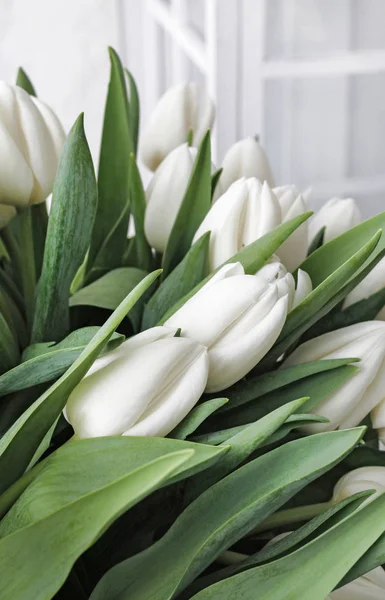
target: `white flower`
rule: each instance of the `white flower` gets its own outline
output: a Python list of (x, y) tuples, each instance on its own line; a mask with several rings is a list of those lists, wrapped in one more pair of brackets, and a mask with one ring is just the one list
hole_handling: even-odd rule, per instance
[(223, 190), (226, 191), (230, 186), (234, 182), (242, 177), (250, 178), (255, 177), (261, 182), (267, 181), (269, 186), (273, 186), (274, 182), (269, 162), (264, 150), (258, 141), (251, 136), (232, 145), (227, 152), (224, 158), (222, 167), (223, 169), (220, 180)]
[(324, 243), (325, 243), (337, 237), (358, 224), (362, 221), (362, 217), (355, 200), (351, 198), (344, 199), (340, 198), (332, 198), (327, 202), (313, 215), (309, 221), (309, 243), (311, 243), (315, 237), (323, 227), (327, 227), (324, 234)]
[(385, 397), (385, 323), (378, 321), (369, 321), (356, 324), (322, 335), (302, 344), (291, 354), (285, 362), (285, 367), (317, 360), (343, 358), (359, 358), (360, 362), (356, 363), (357, 371), (336, 391), (310, 411), (328, 418), (330, 423), (307, 426), (307, 431), (318, 431), (350, 428), (359, 424)]
[[(195, 161), (198, 149), (190, 147), (186, 142), (172, 151), (159, 166), (152, 178), (146, 191), (147, 204), (145, 218), (145, 232), (150, 245), (158, 251), (164, 253), (169, 237), (183, 199)], [(212, 172), (216, 167), (212, 165)]]
[[(385, 287), (385, 258), (383, 258), (355, 288), (346, 296), (343, 307), (346, 308), (364, 299), (368, 298)], [(385, 320), (385, 307), (381, 309), (376, 318), (381, 320)]]
[(169, 89), (159, 100), (141, 137), (140, 153), (142, 161), (150, 170), (154, 171), (169, 153), (177, 147), (187, 141), (188, 135), (192, 131), (192, 145), (198, 146), (207, 130), (212, 126), (215, 116), (215, 106), (209, 97), (194, 82), (185, 84), (179, 84)]
[(330, 600), (384, 600), (385, 596), (385, 573), (383, 567), (377, 567), (377, 568), (369, 572), (355, 580), (332, 592), (329, 597)]
[(371, 466), (354, 469), (343, 476), (337, 483), (334, 488), (332, 500), (334, 502), (338, 502), (347, 498), (357, 493), (368, 490), (376, 490), (377, 493), (385, 492), (385, 467), (377, 466)]
[[(305, 221), (295, 230), (276, 252), (290, 272), (293, 271), (306, 259), (308, 248), (308, 221)], [(281, 208), (282, 222), (286, 222), (308, 211), (307, 200), (307, 194), (300, 194), (293, 184), (274, 188), (273, 191), (277, 198)]]
[(195, 235), (194, 242), (206, 232), (211, 230), (210, 243), (210, 269), (214, 270), (232, 257), (243, 248), (279, 225), (281, 221), (281, 212), (278, 200), (266, 182), (262, 184), (255, 178), (242, 178), (231, 185), (227, 191), (214, 203)]
[(306, 272), (298, 268), (297, 277), (297, 284), (296, 286), (293, 276), (287, 272), (285, 266), (281, 263), (276, 255), (272, 255), (271, 259), (257, 272), (257, 275), (265, 278), (270, 283), (276, 282), (280, 296), (288, 294), (289, 310), (293, 309), (301, 303), (307, 295), (311, 293), (312, 289), (312, 284), (311, 279), (307, 272)]
[(63, 129), (57, 118), (48, 106), (39, 100), (33, 97), (17, 86), (12, 86), (0, 81), (0, 203), (9, 205), (22, 206), (43, 202), (51, 192), (57, 168), (59, 157), (65, 138)]
[(68, 399), (65, 415), (79, 438), (115, 435), (146, 436), (165, 436), (185, 417), (194, 406), (202, 394), (206, 384), (208, 372), (208, 362), (207, 349), (192, 339), (173, 337), (176, 331), (163, 327), (157, 327), (148, 330), (126, 341), (116, 350), (99, 359), (87, 375), (73, 391)]
[(211, 392), (225, 389), (243, 377), (260, 361), (273, 345), (282, 329), (286, 317), (288, 305), (288, 295), (280, 296), (277, 283), (268, 283), (263, 276), (245, 275), (241, 263), (231, 263), (224, 266), (191, 298), (173, 315), (167, 320), (166, 325), (173, 328), (181, 328), (181, 335), (195, 339), (209, 349), (209, 373), (206, 391)]

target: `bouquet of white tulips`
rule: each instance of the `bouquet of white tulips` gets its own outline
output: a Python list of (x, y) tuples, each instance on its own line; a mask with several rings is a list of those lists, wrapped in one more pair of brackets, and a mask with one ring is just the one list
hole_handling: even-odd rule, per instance
[[(385, 599), (385, 452), (385, 308), (385, 212), (363, 222), (354, 200), (333, 198), (315, 215), (308, 211), (309, 192), (300, 193), (293, 185), (276, 186), (264, 149), (252, 136), (230, 148), (220, 169), (212, 165), (209, 130), (214, 120), (214, 105), (195, 84), (175, 86), (162, 97), (143, 133), (139, 137), (139, 99), (133, 76), (123, 68), (117, 53), (110, 49), (111, 68), (97, 177), (80, 115), (67, 136), (54, 113), (40, 100), (26, 74), (20, 69), (16, 85), (0, 85), (0, 600), (172, 600), (356, 600)], [(145, 191), (137, 161), (141, 160), (154, 173)], [(45, 202), (52, 191), (49, 215)]]

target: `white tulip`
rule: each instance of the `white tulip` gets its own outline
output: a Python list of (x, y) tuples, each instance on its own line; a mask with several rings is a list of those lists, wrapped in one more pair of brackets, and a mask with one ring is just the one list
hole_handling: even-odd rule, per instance
[(173, 337), (176, 331), (163, 327), (156, 327), (134, 337), (123, 343), (117, 350), (102, 357), (74, 390), (68, 400), (65, 413), (67, 419), (71, 424), (77, 437), (82, 438), (116, 435), (143, 436), (165, 436), (189, 413), (201, 396), (206, 385), (208, 370), (208, 362), (207, 349), (192, 339)]
[(215, 116), (215, 106), (209, 97), (194, 82), (185, 84), (179, 84), (169, 89), (159, 100), (141, 137), (140, 153), (142, 161), (150, 170), (154, 171), (169, 153), (181, 144), (187, 141), (190, 132), (192, 132), (192, 142), (194, 146), (198, 146), (207, 130), (212, 126)]
[(1, 229), (7, 225), (10, 221), (16, 214), (16, 210), (14, 206), (8, 205), (1, 205), (0, 203), (0, 229)]
[(194, 339), (209, 349), (209, 373), (206, 391), (211, 392), (226, 389), (246, 375), (268, 352), (281, 332), (287, 314), (288, 304), (288, 295), (280, 296), (277, 283), (268, 283), (264, 277), (244, 274), (244, 269), (240, 263), (232, 263), (224, 266), (192, 297), (173, 315), (167, 320), (166, 325), (173, 328), (181, 328), (181, 335)]
[(209, 258), (210, 269), (214, 270), (232, 257), (243, 248), (273, 229), (281, 223), (281, 210), (277, 199), (267, 183), (262, 184), (255, 178), (242, 178), (231, 185), (227, 191), (214, 203), (195, 235), (194, 242), (206, 232), (211, 230)]
[[(385, 258), (383, 258), (370, 272), (346, 297), (344, 303), (343, 308), (349, 307), (357, 302), (368, 298), (385, 287)], [(385, 307), (383, 307), (376, 317), (376, 319), (385, 320)]]
[(385, 571), (380, 566), (355, 580), (332, 592), (329, 597), (330, 600), (384, 600), (385, 596)]
[(334, 488), (332, 500), (334, 502), (338, 502), (347, 498), (357, 493), (369, 490), (375, 490), (377, 494), (380, 493), (385, 492), (385, 467), (377, 466), (371, 466), (354, 469), (343, 476), (337, 483)]
[(43, 202), (51, 192), (57, 168), (59, 157), (65, 138), (63, 129), (57, 118), (48, 106), (39, 100), (33, 97), (17, 86), (12, 86), (0, 81), (0, 203), (9, 205), (24, 206)]
[(348, 428), (357, 426), (385, 397), (385, 323), (380, 321), (367, 321), (324, 334), (300, 345), (288, 358), (285, 362), (285, 366), (289, 366), (322, 359), (357, 358), (361, 361), (356, 363), (357, 371), (336, 391), (310, 411), (329, 419), (329, 423), (307, 426), (307, 431), (323, 431)]
[(276, 281), (280, 297), (286, 294), (288, 294), (289, 310), (293, 309), (301, 303), (307, 295), (311, 293), (312, 289), (312, 282), (308, 273), (298, 268), (297, 277), (297, 285), (296, 285), (293, 277), (279, 260), (276, 255), (272, 255), (272, 257), (256, 274), (265, 278), (267, 282), (272, 283)]
[(220, 180), (223, 190), (226, 191), (230, 186), (234, 182), (242, 177), (250, 178), (255, 177), (261, 182), (267, 181), (269, 187), (274, 185), (272, 172), (265, 152), (260, 143), (251, 136), (232, 145), (227, 152), (224, 158), (222, 167), (223, 169)]
[(315, 237), (323, 227), (326, 227), (324, 235), (324, 243), (325, 243), (337, 237), (358, 224), (362, 222), (362, 217), (355, 200), (351, 198), (344, 199), (340, 198), (332, 198), (321, 207), (309, 220), (309, 243), (311, 243)]
[[(308, 221), (305, 221), (302, 225), (295, 230), (276, 252), (286, 266), (290, 271), (294, 271), (306, 258), (308, 249)], [(301, 195), (293, 184), (274, 188), (273, 191), (277, 198), (281, 208), (282, 218), (282, 222), (286, 222), (308, 211), (306, 195)]]

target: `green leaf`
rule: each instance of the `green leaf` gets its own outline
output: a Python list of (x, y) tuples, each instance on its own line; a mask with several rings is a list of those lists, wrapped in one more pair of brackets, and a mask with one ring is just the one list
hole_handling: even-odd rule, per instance
[(206, 401), (194, 407), (190, 412), (183, 420), (169, 435), (171, 438), (180, 439), (185, 439), (189, 436), (211, 415), (221, 407), (225, 405), (229, 400), (226, 398), (214, 398), (214, 399)]
[[(129, 106), (124, 71), (117, 53), (113, 49), (109, 48), (111, 67), (109, 85), (105, 109), (98, 175), (98, 206), (93, 230), (88, 263), (88, 271), (94, 266), (105, 267), (109, 269), (121, 266), (124, 252), (129, 220), (129, 211), (125, 210), (129, 202), (129, 158), (132, 148), (129, 118)], [(99, 253), (107, 237), (120, 219), (119, 225), (114, 232), (113, 239), (109, 253)]]
[[(385, 212), (383, 212), (357, 226), (350, 229), (341, 235), (325, 244), (320, 248), (311, 254), (299, 267), (306, 271), (312, 279), (313, 287), (317, 286), (328, 277), (368, 243), (371, 238), (381, 229), (385, 229)], [(383, 234), (376, 249), (377, 254), (385, 248), (385, 237)]]
[(233, 600), (237, 598), (254, 598), (256, 588), (258, 592), (258, 600), (294, 600), (324, 600), (340, 581), (346, 573), (368, 549), (372, 546), (385, 530), (384, 510), (385, 506), (385, 494), (376, 498), (297, 551), (265, 565), (254, 568), (209, 587), (194, 596), (195, 600)]
[(185, 257), (161, 284), (148, 303), (145, 308), (143, 316), (143, 329), (146, 329), (157, 324), (169, 309), (179, 300), (183, 298), (205, 278), (208, 268), (208, 256), (210, 232), (207, 232), (197, 240), (187, 253)]
[(53, 188), (53, 197), (47, 234), (41, 278), (37, 288), (36, 308), (33, 322), (32, 341), (36, 342), (62, 339), (69, 331), (69, 309), (68, 302), (71, 283), (87, 251), (97, 203), (97, 192), (92, 160), (83, 127), (83, 114), (77, 120), (69, 133), (62, 152)]
[[(284, 223), (247, 246), (228, 260), (225, 264), (236, 262), (240, 262), (243, 266), (247, 274), (255, 274), (266, 262), (271, 256), (296, 229), (313, 214), (309, 212), (300, 215)], [(163, 318), (159, 324), (162, 324), (173, 314), (207, 282), (221, 267), (217, 269), (198, 284), (188, 293), (173, 305)]]
[(139, 133), (140, 113), (140, 101), (136, 83), (134, 78), (129, 70), (125, 69), (125, 73), (128, 81), (129, 97), (129, 129), (131, 134), (133, 151), (136, 156), (137, 153)]
[(167, 483), (179, 481), (212, 465), (225, 456), (229, 448), (220, 448), (165, 438), (122, 437), (108, 437), (71, 441), (52, 454), (45, 460), (43, 470), (39, 464), (37, 475), (0, 523), (0, 537), (4, 537), (23, 527), (26, 527), (60, 510), (66, 505), (77, 501), (81, 496), (91, 493), (108, 485), (124, 476), (129, 471), (133, 471), (158, 458), (168, 454), (188, 450), (192, 455), (173, 474)]
[(47, 203), (43, 202), (39, 204), (31, 206), (32, 231), (33, 237), (34, 255), (36, 278), (39, 279), (43, 265), (45, 244), (48, 226), (48, 216), (46, 204)]
[(223, 170), (223, 168), (220, 168), (215, 171), (211, 177), (211, 197), (213, 198), (221, 175)]
[(326, 228), (326, 226), (321, 228), (310, 243), (307, 256), (308, 256), (314, 252), (323, 245), (324, 236)]
[(130, 155), (130, 187), (131, 209), (135, 226), (135, 242), (136, 266), (147, 271), (151, 270), (153, 262), (153, 257), (151, 247), (148, 243), (145, 235), (144, 226), (144, 222), (146, 206), (146, 198), (140, 174), (133, 154)]
[(71, 367), (39, 398), (26, 410), (0, 440), (0, 470), (3, 474), (0, 484), (0, 493), (8, 487), (22, 475), (47, 432), (61, 413), (71, 392), (84, 376), (108, 341), (116, 328), (148, 288), (159, 275), (161, 271), (156, 271), (149, 275), (129, 294), (92, 339)]
[[(163, 537), (146, 550), (113, 567), (101, 580), (91, 595), (92, 600), (112, 599), (149, 600), (169, 600), (177, 595), (223, 552), (310, 482), (341, 460), (356, 444), (363, 433), (362, 428), (314, 435), (287, 444), (248, 463), (210, 488), (188, 506)], [(152, 574), (148, 577), (143, 577), (143, 573)]]
[(186, 191), (169, 237), (163, 259), (164, 278), (181, 262), (181, 261), (189, 250), (195, 234), (210, 208), (211, 202), (211, 156), (210, 133), (208, 130), (201, 143), (198, 152)]
[[(4, 396), (13, 392), (54, 380), (63, 374), (80, 355), (90, 341), (99, 330), (99, 327), (87, 327), (74, 331), (61, 342), (57, 344), (52, 343), (38, 344), (27, 347), (23, 354), (23, 362), (0, 376), (0, 396)], [(106, 346), (105, 351), (109, 351), (115, 348), (124, 340), (124, 336), (120, 334), (114, 333)]]
[(32, 83), (29, 78), (25, 71), (24, 71), (22, 67), (19, 67), (17, 74), (16, 83), (16, 85), (20, 87), (26, 91), (26, 92), (32, 96), (36, 96), (36, 93)]
[(338, 586), (339, 587), (348, 583), (354, 580), (375, 568), (385, 563), (385, 532), (378, 539), (356, 563), (340, 582)]
[(191, 458), (191, 450), (166, 455), (122, 476), (111, 483), (92, 492), (81, 496), (76, 500), (44, 518), (18, 530), (0, 540), (0, 575), (2, 583), (2, 600), (43, 600), (53, 597), (63, 584), (77, 558), (94, 543), (117, 517), (156, 489), (185, 461)]
[(3, 315), (0, 312), (0, 374), (15, 366), (19, 361), (20, 355), (16, 340)]

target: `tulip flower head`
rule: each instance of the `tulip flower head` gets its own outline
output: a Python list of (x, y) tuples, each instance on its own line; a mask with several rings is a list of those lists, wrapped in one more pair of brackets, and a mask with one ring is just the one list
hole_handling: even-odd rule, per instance
[(281, 210), (278, 200), (266, 182), (262, 184), (257, 178), (242, 178), (231, 185), (228, 189), (212, 206), (195, 235), (194, 242), (207, 232), (211, 230), (209, 258), (210, 270), (214, 270), (232, 257), (243, 248), (273, 229), (281, 223)]
[(241, 263), (232, 263), (224, 266), (193, 296), (176, 312), (166, 321), (165, 325), (172, 328), (181, 328), (181, 335), (195, 340), (208, 348), (209, 362), (209, 373), (206, 391), (211, 392), (226, 389), (246, 375), (265, 355), (279, 336), (286, 318), (288, 307), (288, 292), (281, 297), (278, 282), (270, 283), (263, 276), (245, 275)]
[(347, 498), (357, 493), (369, 490), (375, 490), (377, 494), (385, 492), (385, 467), (377, 466), (371, 466), (369, 467), (363, 467), (355, 469), (347, 473), (339, 480), (334, 488), (332, 500), (334, 502), (338, 502)]
[(307, 272), (303, 271), (302, 269), (298, 269), (297, 276), (297, 285), (295, 285), (294, 277), (289, 273), (285, 267), (279, 260), (280, 259), (275, 255), (258, 271), (256, 275), (264, 278), (270, 283), (276, 282), (280, 296), (288, 295), (289, 311), (293, 309), (301, 303), (307, 295), (311, 293), (312, 289), (312, 282), (310, 277)]
[(55, 115), (49, 107), (17, 86), (8, 85), (5, 81), (0, 83), (0, 203), (20, 207), (43, 202), (52, 191), (59, 158), (65, 139), (63, 128)]
[(357, 358), (361, 361), (356, 363), (357, 371), (343, 385), (310, 411), (329, 419), (329, 423), (306, 426), (308, 431), (323, 431), (355, 427), (376, 407), (381, 403), (385, 396), (385, 323), (377, 321), (367, 321), (333, 331), (310, 340), (301, 345), (289, 356), (284, 365), (289, 366), (322, 359)]
[(195, 83), (177, 84), (169, 89), (159, 100), (141, 137), (140, 155), (143, 162), (151, 171), (155, 171), (160, 164), (171, 151), (187, 141), (190, 131), (192, 135), (192, 145), (198, 146), (207, 130), (211, 128), (215, 117), (215, 106), (209, 97)]
[(324, 243), (325, 243), (335, 238), (362, 222), (362, 216), (355, 200), (351, 198), (344, 199), (340, 198), (332, 198), (321, 207), (309, 220), (309, 243), (311, 243), (320, 230), (325, 226)]
[[(385, 287), (385, 258), (383, 258), (355, 288), (346, 296), (343, 307), (344, 309), (360, 301), (368, 298)], [(385, 307), (383, 307), (376, 317), (376, 319), (385, 320)]]
[[(289, 271), (293, 271), (306, 259), (308, 248), (308, 221), (306, 221), (297, 228), (281, 246), (276, 252)], [(273, 191), (278, 200), (280, 205), (282, 222), (286, 222), (308, 211), (307, 198), (307, 194), (300, 194), (293, 184), (274, 188)]]
[(68, 400), (65, 412), (65, 416), (72, 426), (77, 437), (82, 438), (115, 435), (146, 436), (166, 436), (185, 417), (194, 406), (202, 394), (206, 384), (208, 372), (208, 362), (207, 349), (192, 339), (173, 337), (176, 331), (163, 327), (154, 327), (126, 341), (114, 351), (98, 360), (94, 367), (73, 391)]
[(224, 158), (222, 167), (223, 169), (220, 180), (224, 192), (237, 180), (243, 177), (247, 178), (254, 177), (258, 179), (262, 184), (265, 180), (271, 188), (274, 184), (272, 172), (267, 157), (263, 148), (259, 142), (255, 138), (249, 137), (237, 142), (229, 148)]

